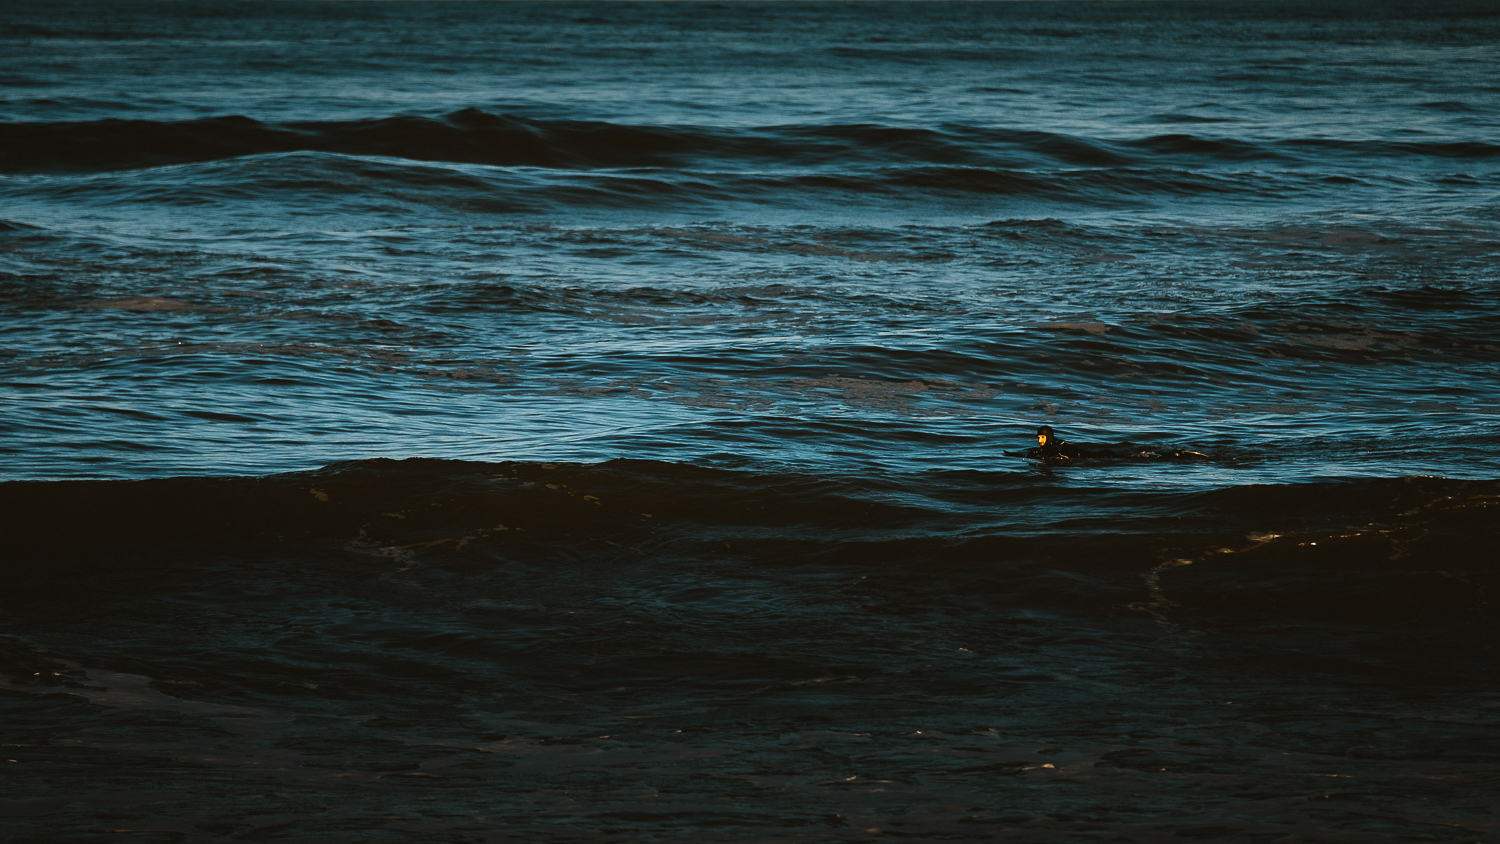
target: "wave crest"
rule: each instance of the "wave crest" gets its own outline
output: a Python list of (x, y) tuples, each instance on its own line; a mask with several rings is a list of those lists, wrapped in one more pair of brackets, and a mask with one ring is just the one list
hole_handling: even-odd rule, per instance
[(701, 163), (792, 166), (865, 165), (1001, 168), (1046, 167), (1167, 167), (1252, 161), (1313, 162), (1331, 157), (1490, 160), (1500, 155), (1500, 145), (1481, 141), (1432, 142), (1301, 139), (1270, 141), (1174, 134), (1120, 140), (1085, 138), (1046, 132), (965, 126), (907, 127), (872, 124), (776, 126), (740, 129), (718, 127), (625, 125), (596, 121), (527, 119), (468, 108), (439, 117), (404, 115), (360, 120), (265, 123), (242, 114), (184, 121), (119, 120), (0, 123), (0, 167), (9, 172), (91, 172), (190, 163), (284, 152), (319, 152), (443, 162), (560, 169), (682, 167)]

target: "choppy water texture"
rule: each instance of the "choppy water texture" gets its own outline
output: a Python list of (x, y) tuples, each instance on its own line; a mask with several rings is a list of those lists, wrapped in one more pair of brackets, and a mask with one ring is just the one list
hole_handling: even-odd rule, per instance
[[(1077, 841), (1480, 842), (1500, 836), (1496, 599), (1500, 594), (1500, 284), (1500, 16), (1486, 3), (0, 3), (0, 711), (0, 822), (17, 842)], [(1040, 423), (1122, 456), (1049, 466), (1016, 456)], [(1178, 446), (1205, 460), (1135, 458)]]

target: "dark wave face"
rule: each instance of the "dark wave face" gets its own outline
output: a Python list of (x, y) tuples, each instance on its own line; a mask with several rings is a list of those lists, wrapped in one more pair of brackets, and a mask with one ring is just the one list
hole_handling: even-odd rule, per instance
[[(1487, 3), (430, 3), (340, 2), (0, 4), (0, 702), (0, 827), (7, 842), (481, 842), (1226, 841), (1477, 842), (1495, 835), (1500, 468), (1500, 86), (1493, 77), (1500, 20)], [(1067, 443), (1031, 453), (1043, 424)]]
[(114, 119), (79, 123), (14, 123), (0, 126), (0, 153), (9, 172), (103, 171), (209, 161), (285, 152), (313, 152), (511, 167), (560, 169), (709, 167), (758, 170), (770, 166), (819, 169), (903, 165), (963, 169), (1074, 168), (1198, 168), (1259, 162), (1290, 167), (1380, 159), (1416, 163), (1483, 162), (1500, 157), (1500, 146), (1482, 141), (1456, 142), (1318, 139), (1243, 140), (1174, 133), (1131, 139), (1087, 139), (1051, 133), (958, 126), (924, 129), (876, 125), (782, 126), (734, 128), (619, 125), (599, 122), (530, 120), (491, 114), (472, 108), (435, 118), (403, 116), (372, 120), (291, 122), (272, 126), (241, 116), (174, 122)]
[[(678, 636), (733, 636), (734, 621), (780, 628), (778, 634), (826, 656), (827, 641), (802, 625), (825, 626), (813, 595), (849, 597), (849, 612), (926, 597), (946, 607), (960, 594), (992, 604), (960, 625), (1035, 613), (1094, 621), (1144, 613), (1180, 635), (1183, 625), (1300, 625), (1329, 620), (1406, 625), (1427, 621), (1464, 630), (1496, 615), (1488, 594), (1500, 570), (1489, 549), (1500, 536), (1500, 482), (1416, 478), (1237, 487), (1197, 493), (1110, 490), (1058, 483), (1055, 477), (972, 471), (938, 471), (919, 474), (752, 472), (633, 460), (595, 464), (468, 463), (411, 458), (339, 464), (316, 472), (247, 479), (171, 479), (140, 481), (9, 482), (3, 504), (24, 528), (11, 533), (10, 607), (31, 614), (80, 590), (105, 603), (126, 600), (138, 587), (153, 597), (170, 569), (211, 557), (302, 558), (279, 577), (328, 576), (333, 590), (368, 589), (370, 580), (404, 583), (442, 602), (470, 602), (479, 583), (493, 584), (495, 600), (601, 600), (625, 617), (660, 603), (691, 603), (709, 616), (679, 621), (705, 627)], [(838, 652), (850, 660), (873, 646), (872, 667), (885, 651), (861, 630), (845, 629)], [(76, 528), (75, 506), (97, 515), (87, 529), (58, 549), (57, 536)], [(229, 567), (209, 576), (263, 580), (260, 570)], [(776, 593), (805, 577), (813, 593), (797, 599)], [(539, 644), (560, 660), (577, 657), (569, 643)], [(1113, 503), (1108, 517), (1087, 515), (1100, 498)], [(665, 588), (679, 599), (647, 598)], [(948, 625), (940, 614), (921, 623)]]
[[(1494, 713), (1448, 696), (1483, 682), (1468, 673), (1494, 655), (1498, 483), (1418, 478), (1132, 494), (1005, 472), (831, 473), (729, 471), (629, 459), (594, 466), (413, 460), (347, 463), (310, 473), (253, 479), (15, 482), (0, 486), (0, 503), (13, 517), (0, 610), (29, 633), (3, 646), (12, 728), (33, 739), (58, 735), (54, 713), (101, 713), (128, 720), (22, 754), (39, 764), (149, 754), (155, 792), (130, 794), (145, 827), (164, 831), (196, 790), (187, 771), (205, 767), (233, 793), (214, 799), (249, 825), (271, 822), (243, 790), (269, 778), (295, 793), (341, 800), (340, 822), (371, 832), (407, 831), (407, 817), (372, 814), (390, 795), (453, 807), (493, 799), (497, 782), (521, 791), (519, 815), (467, 820), (473, 827), (519, 834), (613, 822), (621, 835), (693, 836), (703, 825), (728, 822), (781, 837), (804, 827), (897, 822), (918, 839), (983, 838), (965, 825), (1016, 823), (1007, 795), (1057, 784), (1137, 794), (1136, 813), (1173, 813), (1186, 780), (1199, 801), (1236, 805), (1246, 784), (1355, 772), (1366, 788), (1415, 790), (1445, 801), (1481, 799), (1493, 762), (1474, 730)], [(4, 804), (10, 812), (45, 817), (58, 808), (42, 799)], [(1084, 828), (1129, 829), (1140, 822), (1106, 813)], [(1239, 834), (1252, 821), (1226, 809), (1225, 828)], [(905, 809), (891, 821), (862, 795)], [(151, 723), (175, 723), (173, 739), (152, 737)], [(548, 794), (569, 794), (566, 805), (532, 808)], [(1450, 773), (1441, 786), (1423, 787), (1437, 764)], [(1448, 720), (1407, 719), (1438, 706)]]
[[(303, 122), (269, 125), (241, 116), (170, 122), (136, 120), (0, 124), (0, 169), (53, 177), (28, 181), (16, 198), (33, 202), (86, 194), (104, 202), (171, 206), (238, 205), (250, 197), (281, 206), (309, 201), (342, 211), (402, 217), (433, 204), (484, 214), (565, 214), (572, 211), (729, 212), (790, 203), (825, 213), (844, 204), (912, 207), (1021, 201), (1072, 208), (1149, 208), (1189, 199), (1232, 206), (1328, 196), (1344, 201), (1401, 194), (1490, 197), (1498, 184), (1492, 172), (1500, 147), (1484, 141), (1357, 140), (1313, 138), (1258, 140), (1175, 134), (1117, 139), (965, 126), (910, 128), (897, 125), (801, 125), (760, 127), (636, 126), (595, 122), (523, 119), (468, 109), (436, 118), (403, 116), (371, 120)], [(358, 207), (347, 210), (351, 180), (361, 184)], [(1485, 175), (1455, 174), (1454, 170), (1484, 167)], [(72, 176), (124, 170), (111, 178)]]

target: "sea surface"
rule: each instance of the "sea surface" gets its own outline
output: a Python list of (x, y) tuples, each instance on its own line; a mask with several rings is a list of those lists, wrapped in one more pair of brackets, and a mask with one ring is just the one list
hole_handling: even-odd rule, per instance
[[(1491, 2), (4, 2), (0, 3), (0, 833), (5, 842), (942, 842), (1498, 842), (1500, 830), (1500, 16)], [(1104, 457), (1028, 460), (1040, 424)]]

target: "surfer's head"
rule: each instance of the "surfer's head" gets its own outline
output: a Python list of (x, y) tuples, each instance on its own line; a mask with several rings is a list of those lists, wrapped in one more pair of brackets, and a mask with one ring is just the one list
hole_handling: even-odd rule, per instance
[(1038, 429), (1037, 434), (1039, 446), (1044, 447), (1053, 443), (1055, 439), (1055, 431), (1049, 426), (1044, 425)]

